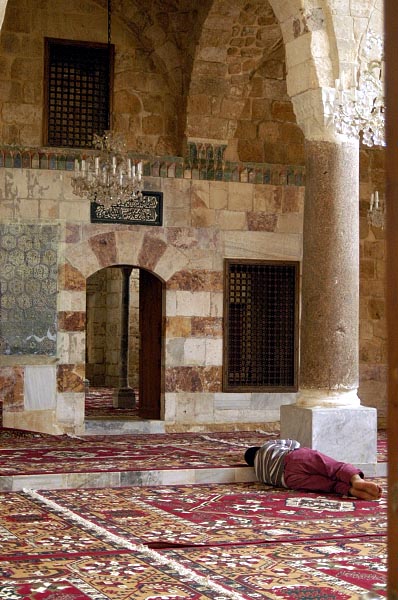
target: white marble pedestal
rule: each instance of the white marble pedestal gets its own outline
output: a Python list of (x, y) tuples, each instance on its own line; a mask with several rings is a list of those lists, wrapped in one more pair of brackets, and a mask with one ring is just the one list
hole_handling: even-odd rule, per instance
[(303, 446), (315, 449), (340, 461), (348, 462), (357, 466), (363, 471), (366, 476), (375, 476), (377, 464), (377, 409), (368, 407), (305, 407), (294, 405), (282, 405), (281, 410), (281, 438), (296, 439)]

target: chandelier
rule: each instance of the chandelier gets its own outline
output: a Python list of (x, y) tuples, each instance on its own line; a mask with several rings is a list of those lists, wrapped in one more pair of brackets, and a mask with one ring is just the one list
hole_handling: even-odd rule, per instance
[(378, 145), (385, 146), (385, 115), (383, 42), (382, 38), (369, 30), (366, 38), (363, 50), (360, 56), (359, 69), (354, 69), (352, 84), (348, 89), (342, 85), (341, 80), (337, 79), (335, 83), (335, 92), (333, 108), (333, 118), (337, 132), (358, 139), (362, 132), (362, 142), (368, 146)]
[(72, 180), (72, 188), (75, 195), (87, 198), (91, 201), (109, 208), (114, 205), (125, 204), (132, 200), (138, 200), (142, 198), (143, 183), (142, 178), (142, 162), (133, 161), (125, 151), (125, 146), (122, 135), (107, 131), (101, 136), (93, 135), (93, 146), (98, 152), (88, 158), (75, 161), (75, 171)]
[(384, 229), (385, 223), (385, 215), (384, 206), (381, 205), (379, 199), (379, 193), (380, 192), (376, 191), (371, 194), (370, 204), (369, 208), (367, 212), (367, 220), (369, 225), (379, 228)]

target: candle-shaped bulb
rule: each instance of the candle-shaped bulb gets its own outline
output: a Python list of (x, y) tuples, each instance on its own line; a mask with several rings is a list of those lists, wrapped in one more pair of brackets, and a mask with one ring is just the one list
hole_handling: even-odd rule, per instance
[(374, 201), (374, 193), (371, 194), (370, 205), (370, 211), (374, 210), (373, 209)]
[(74, 165), (75, 172), (79, 172), (80, 168), (79, 160), (75, 158)]
[(379, 194), (377, 190), (375, 193), (375, 208), (378, 209), (379, 207)]

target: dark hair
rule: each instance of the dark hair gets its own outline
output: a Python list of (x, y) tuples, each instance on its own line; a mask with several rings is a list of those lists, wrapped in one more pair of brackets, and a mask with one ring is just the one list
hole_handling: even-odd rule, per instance
[(247, 449), (245, 453), (244, 458), (246, 462), (249, 466), (254, 466), (254, 462), (255, 456), (260, 447), (251, 447)]

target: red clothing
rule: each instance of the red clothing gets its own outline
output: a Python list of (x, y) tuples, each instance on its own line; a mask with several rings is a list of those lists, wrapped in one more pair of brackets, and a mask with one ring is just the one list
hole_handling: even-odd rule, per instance
[(318, 492), (332, 492), (343, 495), (348, 495), (351, 486), (350, 480), (353, 475), (358, 474), (363, 478), (363, 473), (356, 467), (350, 464), (338, 461), (315, 450), (308, 448), (300, 448), (291, 452), (285, 456), (284, 476), (286, 487), (297, 490), (313, 491)]

